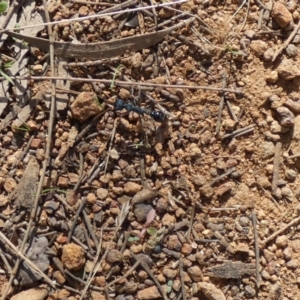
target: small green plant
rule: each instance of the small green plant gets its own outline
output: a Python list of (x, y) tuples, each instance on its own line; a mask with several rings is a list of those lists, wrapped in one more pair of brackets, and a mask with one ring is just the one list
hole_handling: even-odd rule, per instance
[(157, 230), (155, 227), (148, 227), (147, 229), (147, 233), (152, 236), (154, 236), (156, 234)]
[(112, 83), (110, 85), (110, 89), (113, 90), (115, 86), (114, 83), (118, 72), (123, 68), (125, 67), (121, 64), (120, 64), (116, 69), (113, 76)]
[(137, 237), (129, 237), (128, 240), (129, 243), (134, 243), (139, 241), (141, 239)]
[(12, 79), (4, 72), (8, 69), (13, 65), (14, 61), (10, 60), (12, 61), (9, 61), (0, 67), (0, 73), (2, 77), (3, 77), (10, 82), (10, 83), (14, 85), (14, 83)]
[(8, 5), (7, 2), (1, 1), (0, 4), (0, 14), (4, 13), (7, 9)]
[(31, 130), (29, 126), (25, 123), (23, 123), (22, 126), (18, 127), (14, 126), (12, 128), (16, 131), (26, 132), (30, 132)]

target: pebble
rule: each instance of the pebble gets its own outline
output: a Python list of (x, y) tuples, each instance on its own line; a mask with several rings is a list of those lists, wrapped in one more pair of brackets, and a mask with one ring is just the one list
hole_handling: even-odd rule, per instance
[(293, 18), (292, 15), (286, 7), (285, 5), (279, 2), (275, 2), (273, 8), (272, 15), (278, 25), (282, 28), (287, 27), (285, 26), (289, 25)]
[(148, 213), (154, 208), (150, 205), (141, 203), (142, 204), (136, 204), (134, 209), (134, 213), (135, 217), (138, 222), (145, 222), (147, 218)]
[(136, 194), (141, 188), (142, 187), (138, 184), (134, 182), (129, 182), (131, 181), (124, 183), (124, 192), (128, 194)]
[(172, 224), (176, 223), (176, 219), (174, 215), (175, 214), (168, 214), (168, 213), (164, 215), (161, 221), (164, 226), (168, 226)]
[(273, 57), (275, 52), (274, 51), (272, 48), (268, 48), (263, 54), (263, 60), (266, 61), (271, 61)]
[(62, 255), (61, 259), (63, 264), (68, 270), (72, 271), (81, 270), (85, 263), (85, 255), (84, 251), (79, 245), (72, 243), (63, 246), (62, 251)]
[(209, 199), (210, 198), (213, 196), (214, 192), (214, 189), (209, 185), (207, 184), (205, 185), (199, 189), (201, 194), (205, 197)]
[(299, 265), (298, 261), (295, 259), (291, 259), (291, 260), (287, 262), (286, 266), (291, 269), (297, 269)]
[(182, 246), (181, 251), (182, 254), (188, 256), (186, 255), (190, 255), (193, 250), (192, 246), (190, 244), (186, 243), (185, 242)]
[(294, 45), (293, 44), (289, 44), (286, 49), (287, 56), (292, 57), (293, 57), (297, 56), (298, 52), (298, 48)]
[(281, 106), (276, 109), (278, 115), (279, 121), (280, 124), (285, 127), (293, 127), (294, 125), (294, 115), (287, 107)]
[(226, 131), (233, 131), (236, 125), (236, 122), (234, 120), (230, 119), (225, 119), (222, 123), (222, 125)]
[[(283, 133), (287, 132), (290, 129), (287, 127), (283, 127), (275, 120), (271, 123), (270, 128), (270, 130), (272, 134)], [(300, 130), (299, 132), (299, 139), (300, 137)]]
[(269, 280), (270, 279), (270, 275), (266, 270), (262, 270), (261, 274), (262, 278), (266, 279), (264, 280)]
[(97, 96), (95, 93), (91, 92), (81, 92), (70, 106), (73, 118), (82, 122), (86, 120), (92, 116), (99, 114), (104, 109), (96, 102)]
[(292, 169), (287, 169), (285, 172), (285, 178), (289, 180), (294, 181), (296, 178), (298, 174), (299, 173)]
[(96, 203), (97, 199), (95, 194), (93, 193), (88, 193), (88, 195), (86, 196), (86, 200), (89, 204), (93, 204), (92, 205)]
[(202, 292), (208, 299), (213, 300), (226, 300), (226, 298), (221, 290), (217, 288), (214, 284), (203, 282), (198, 282), (197, 284), (198, 290)]
[(275, 151), (275, 147), (273, 143), (274, 142), (264, 141), (261, 146), (262, 154), (261, 153), (262, 159), (266, 159), (274, 156)]
[(51, 214), (55, 212), (59, 207), (60, 204), (56, 201), (50, 200), (44, 203), (43, 207), (47, 213)]
[(150, 287), (149, 287), (139, 291), (138, 290), (137, 297), (140, 300), (145, 300), (156, 299), (161, 298), (161, 295), (156, 286), (155, 285)]
[(296, 63), (291, 59), (283, 59), (279, 65), (277, 69), (279, 77), (285, 80), (292, 80), (297, 77), (300, 76), (300, 69)]
[(277, 82), (278, 78), (279, 78), (278, 73), (277, 71), (273, 70), (274, 71), (267, 72), (266, 76), (266, 80), (268, 83), (272, 83), (272, 84)]
[(166, 244), (168, 249), (178, 251), (178, 253), (181, 249), (182, 245), (177, 236), (178, 235), (170, 235)]
[(193, 281), (198, 282), (202, 280), (203, 276), (203, 274), (199, 266), (193, 266), (189, 268), (188, 267), (187, 273), (188, 271), (188, 275), (192, 278)]
[(206, 180), (204, 176), (200, 175), (194, 175), (192, 179), (192, 180), (195, 185), (202, 186), (206, 183)]
[(252, 286), (248, 285), (246, 285), (245, 288), (245, 293), (247, 297), (251, 297), (255, 296), (256, 292), (256, 291)]
[(162, 272), (165, 277), (169, 279), (173, 279), (177, 276), (178, 272), (177, 270), (173, 270), (168, 268), (164, 268)]
[(255, 55), (259, 57), (260, 56), (264, 54), (268, 47), (267, 43), (261, 40), (253, 40), (250, 45), (250, 49), (254, 52)]
[(284, 197), (290, 199), (288, 200), (292, 200), (293, 196), (294, 196), (293, 191), (289, 188), (291, 187), (286, 186), (281, 189), (282, 195)]
[(123, 260), (123, 256), (122, 252), (118, 251), (120, 250), (115, 249), (111, 249), (108, 253), (106, 259), (107, 262), (111, 264), (115, 263), (116, 262), (122, 262)]
[(46, 298), (48, 294), (47, 289), (45, 288), (36, 287), (36, 288), (29, 289), (21, 292), (15, 295), (10, 298), (12, 300), (41, 300), (46, 299)]
[(276, 246), (280, 248), (282, 248), (286, 247), (288, 243), (288, 239), (286, 235), (281, 235), (283, 236), (278, 236), (275, 242)]
[(12, 178), (7, 178), (4, 183), (4, 188), (6, 192), (11, 193), (17, 186), (17, 182)]
[(253, 39), (255, 35), (255, 31), (251, 30), (246, 30), (244, 33), (245, 36), (250, 39)]
[(271, 184), (266, 176), (261, 176), (257, 178), (256, 181), (259, 186), (265, 189), (269, 188), (270, 186), (271, 188)]

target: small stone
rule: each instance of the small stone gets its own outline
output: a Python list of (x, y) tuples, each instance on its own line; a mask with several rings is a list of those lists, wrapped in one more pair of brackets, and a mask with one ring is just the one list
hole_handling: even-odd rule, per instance
[(246, 30), (244, 33), (245, 36), (250, 39), (253, 39), (255, 35), (255, 31), (251, 30)]
[(283, 251), (284, 258), (287, 260), (290, 260), (292, 257), (292, 248), (290, 247), (286, 247)]
[(181, 252), (182, 254), (188, 256), (186, 255), (190, 255), (193, 250), (192, 246), (190, 244), (186, 243), (184, 243), (181, 249)]
[(216, 192), (215, 190), (215, 194), (218, 196), (221, 196), (225, 194), (230, 191), (231, 191), (232, 187), (232, 183), (228, 182), (229, 183), (225, 183), (217, 187)]
[(105, 277), (103, 276), (95, 276), (93, 282), (96, 286), (105, 287), (106, 283), (107, 285)]
[(15, 190), (17, 186), (17, 182), (12, 178), (7, 178), (4, 183), (4, 188), (6, 192), (10, 193), (14, 190)]
[(173, 270), (168, 268), (164, 268), (162, 272), (164, 276), (170, 279), (174, 279), (177, 275), (178, 274), (177, 270)]
[(290, 24), (293, 18), (292, 15), (283, 3), (277, 2), (275, 2), (273, 8), (272, 15), (275, 20), (280, 27), (283, 28)]
[(74, 119), (78, 120), (82, 122), (86, 120), (92, 116), (96, 115), (102, 112), (103, 108), (99, 105), (98, 101), (99, 101), (96, 94), (91, 92), (81, 92), (77, 97), (71, 105), (70, 107)]
[(66, 280), (63, 275), (60, 271), (55, 271), (53, 274), (53, 276), (54, 280), (58, 282), (59, 284), (63, 284), (67, 281)]
[(37, 160), (42, 161), (44, 160), (45, 156), (45, 150), (42, 148), (40, 148), (36, 150), (36, 156)]
[(259, 57), (259, 56), (263, 55), (265, 51), (266, 51), (268, 47), (267, 43), (261, 40), (253, 40), (250, 45), (250, 49), (255, 53), (255, 55)]
[(192, 180), (195, 185), (202, 186), (206, 183), (206, 181), (205, 177), (199, 174), (200, 175), (195, 175), (192, 179)]
[(31, 144), (31, 148), (33, 149), (37, 149), (41, 147), (42, 141), (39, 139), (36, 138), (32, 140)]
[(248, 244), (243, 243), (239, 243), (236, 247), (236, 251), (239, 252), (241, 252), (247, 254), (249, 253), (249, 248)]
[(261, 176), (257, 178), (256, 181), (259, 186), (266, 189), (270, 187), (271, 185), (271, 184), (266, 176)]
[(139, 184), (132, 182), (129, 181), (124, 184), (124, 192), (130, 194), (136, 194), (141, 188), (141, 186)]
[(63, 177), (61, 175), (58, 179), (57, 185), (61, 188), (67, 188), (69, 184), (69, 179), (67, 177)]
[(62, 257), (61, 257), (63, 265), (69, 270), (72, 271), (81, 270), (85, 263), (85, 255), (84, 251), (80, 246), (73, 243), (71, 243), (63, 246), (62, 251)]
[(131, 58), (131, 63), (132, 67), (136, 68), (140, 68), (142, 63), (142, 56), (140, 52), (136, 52)]
[(199, 266), (193, 266), (191, 267), (187, 270), (188, 274), (192, 279), (193, 281), (198, 282), (202, 280), (203, 276), (203, 274)]
[(222, 124), (222, 125), (226, 131), (233, 131), (236, 125), (236, 122), (234, 120), (230, 119), (225, 119)]
[(57, 294), (58, 300), (61, 300), (68, 299), (69, 295), (70, 297), (70, 293), (69, 291), (65, 289), (61, 289), (60, 291), (59, 289)]
[(132, 294), (136, 292), (138, 288), (138, 284), (135, 282), (133, 282), (129, 281), (125, 283), (123, 287), (123, 292), (126, 294)]
[(180, 251), (182, 246), (182, 245), (177, 236), (178, 235), (170, 235), (166, 244), (167, 244), (167, 248), (171, 250)]
[(150, 205), (141, 203), (142, 204), (136, 204), (134, 210), (134, 214), (138, 222), (145, 222), (147, 218), (148, 213), (154, 208)]
[(161, 221), (164, 226), (168, 226), (172, 224), (176, 223), (176, 219), (174, 215), (172, 213), (172, 215), (167, 213), (167, 214), (164, 215)]
[(283, 236), (278, 236), (275, 243), (277, 247), (282, 248), (286, 247), (288, 242), (288, 239), (286, 235), (281, 235)]
[(291, 260), (287, 262), (286, 266), (291, 269), (293, 269), (293, 270), (298, 268), (299, 264), (297, 260), (295, 259), (291, 259)]
[(294, 195), (293, 192), (290, 188), (291, 187), (285, 186), (281, 189), (282, 195), (282, 196), (290, 200), (291, 202)]
[(148, 300), (161, 298), (161, 295), (156, 286), (155, 285), (150, 287), (149, 287), (145, 289), (138, 291), (137, 296), (138, 299), (141, 300)]
[(168, 205), (168, 201), (167, 200), (163, 198), (159, 198), (156, 205), (156, 211), (161, 214), (162, 213), (164, 213), (167, 209)]
[(273, 143), (268, 141), (264, 141), (266, 142), (263, 142), (261, 148), (262, 152), (261, 157), (262, 155), (262, 159), (266, 159), (274, 156), (275, 151), (275, 147)]
[(298, 52), (298, 48), (294, 45), (293, 44), (289, 44), (286, 49), (286, 52), (289, 57), (293, 57), (297, 56)]
[(273, 261), (273, 260), (275, 256), (275, 254), (267, 249), (264, 249), (263, 251), (265, 259), (267, 260), (267, 262)]
[(95, 194), (93, 193), (88, 193), (88, 195), (86, 196), (86, 200), (89, 204), (93, 204), (92, 205), (96, 203), (97, 199)]
[(36, 288), (29, 289), (21, 292), (15, 295), (10, 298), (12, 300), (41, 300), (46, 299), (46, 298), (48, 294), (47, 289), (45, 288), (36, 287)]
[(115, 249), (111, 249), (108, 253), (106, 259), (107, 262), (111, 264), (115, 263), (116, 262), (122, 262), (123, 260), (123, 256), (122, 252), (119, 252), (121, 251)]
[(285, 80), (292, 80), (295, 78), (300, 76), (300, 69), (298, 66), (293, 60), (289, 59), (283, 59), (277, 69), (279, 77)]
[(100, 200), (105, 200), (108, 196), (108, 190), (103, 188), (98, 188), (96, 192), (97, 196)]
[(263, 54), (263, 60), (266, 61), (271, 61), (273, 58), (275, 52), (274, 51), (272, 48), (268, 48)]
[(118, 95), (121, 99), (126, 100), (130, 97), (130, 91), (126, 90), (128, 89), (121, 88), (118, 94)]
[(294, 126), (294, 115), (287, 107), (281, 106), (276, 109), (279, 119), (279, 121), (280, 125), (286, 127), (290, 127)]
[(2, 195), (0, 195), (0, 207), (6, 206), (8, 204), (8, 200), (6, 196)]
[(207, 184), (205, 185), (199, 189), (201, 194), (205, 197), (207, 198), (211, 198), (213, 196), (214, 192), (214, 189), (209, 185)]
[(270, 130), (272, 134), (280, 133), (284, 133), (288, 131), (290, 129), (287, 127), (283, 127), (275, 120), (271, 123)]
[(295, 180), (298, 174), (295, 170), (291, 169), (287, 169), (285, 172), (285, 175), (286, 179), (293, 181)]
[(261, 274), (262, 278), (266, 279), (264, 280), (269, 280), (270, 279), (270, 275), (266, 270), (262, 270)]
[(274, 71), (267, 72), (266, 77), (266, 81), (269, 83), (276, 83), (279, 77), (278, 76), (278, 72), (274, 70)]

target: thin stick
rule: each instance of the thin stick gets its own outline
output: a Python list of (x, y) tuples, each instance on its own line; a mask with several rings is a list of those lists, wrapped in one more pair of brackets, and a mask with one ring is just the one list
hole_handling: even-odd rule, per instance
[(115, 4), (106, 2), (96, 2), (81, 0), (71, 0), (70, 2), (82, 4), (93, 5), (111, 6), (115, 6)]
[(257, 230), (257, 220), (255, 212), (253, 210), (252, 215), (253, 229), (254, 233), (255, 251), (255, 255), (256, 261), (255, 259), (256, 271), (256, 283), (258, 289), (260, 286), (260, 281), (261, 279), (259, 269), (260, 260), (259, 255), (258, 235)]
[(195, 214), (195, 204), (193, 204), (192, 209), (191, 217), (188, 230), (187, 233), (187, 238), (188, 242), (191, 242), (191, 232), (194, 220)]
[(273, 171), (272, 188), (272, 193), (275, 194), (278, 184), (279, 177), (279, 173), (280, 157), (282, 147), (282, 143), (281, 142), (277, 142), (276, 144), (274, 158), (273, 167)]
[(239, 133), (234, 135), (234, 138), (244, 135), (250, 133), (254, 131), (254, 128), (250, 128), (248, 129), (243, 131)]
[[(123, 86), (127, 87), (130, 86), (138, 87), (141, 86), (146, 87), (150, 87), (154, 90), (156, 88), (165, 88), (163, 89), (173, 88), (184, 89), (197, 90), (201, 89), (204, 90), (220, 92), (226, 92), (238, 94), (242, 94), (241, 90), (237, 90), (221, 88), (204, 86), (200, 86), (178, 85), (158, 84), (147, 82), (131, 82), (106, 79), (96, 79), (80, 78), (65, 76), (57, 76), (55, 77), (51, 76), (47, 77), (43, 76), (11, 76), (10, 78), (13, 80), (44, 80), (49, 79), (63, 80), (67, 80), (75, 82), (93, 82), (91, 81), (97, 82), (111, 84), (113, 80), (114, 85)], [(0, 80), (5, 80), (5, 77), (0, 77)]]
[(274, 200), (273, 201), (279, 210), (280, 211), (282, 212), (282, 210), (279, 205), (275, 198), (266, 190), (262, 187), (260, 185), (260, 188), (272, 199), (270, 200)]
[[(220, 128), (221, 124), (222, 112), (224, 107), (224, 103), (225, 97), (224, 93), (222, 93), (221, 98), (219, 105), (218, 117), (216, 129), (215, 134), (218, 135)], [(222, 85), (223, 89), (225, 88), (226, 84), (226, 73), (224, 73), (222, 77), (223, 77), (222, 80)]]
[(231, 104), (229, 100), (228, 101), (227, 99), (226, 104), (231, 115), (233, 119), (236, 123), (238, 123), (238, 119), (233, 110)]
[(270, 241), (288, 229), (292, 226), (296, 224), (300, 221), (300, 216), (298, 217), (287, 224), (287, 225), (275, 232), (270, 236), (263, 241), (261, 242), (261, 246), (264, 246)]
[(274, 62), (278, 56), (290, 43), (293, 39), (299, 30), (300, 28), (300, 21), (295, 27), (293, 31), (290, 35), (288, 39), (286, 41), (274, 54), (272, 60), (272, 62)]
[(228, 170), (228, 171), (214, 179), (211, 183), (210, 186), (212, 186), (224, 178), (229, 175), (237, 169), (234, 167), (229, 169)]
[(76, 192), (79, 187), (79, 186), (81, 183), (83, 172), (83, 156), (80, 152), (79, 154), (80, 162), (80, 166), (78, 180), (76, 184), (73, 189), (73, 192), (77, 193)]
[(186, 300), (187, 299), (186, 296), (185, 284), (184, 279), (183, 266), (181, 258), (179, 261), (179, 271), (181, 284), (182, 290), (182, 294), (183, 300)]
[(257, 2), (262, 8), (266, 10), (270, 11), (273, 9), (270, 9), (263, 4), (260, 0), (255, 0), (255, 2)]
[(234, 136), (239, 133), (244, 132), (242, 131), (246, 131), (251, 128), (255, 127), (255, 124), (251, 124), (253, 125), (250, 125), (246, 127), (236, 130), (229, 134), (224, 135), (223, 138), (223, 139), (228, 138)]

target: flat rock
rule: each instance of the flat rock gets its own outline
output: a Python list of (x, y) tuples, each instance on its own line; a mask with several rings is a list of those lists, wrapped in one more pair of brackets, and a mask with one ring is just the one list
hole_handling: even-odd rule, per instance
[(283, 59), (279, 66), (278, 66), (277, 70), (279, 77), (285, 80), (291, 80), (299, 76), (300, 76), (300, 69), (294, 61), (290, 59)]
[(142, 290), (138, 291), (137, 296), (137, 298), (141, 300), (156, 299), (161, 298), (161, 295), (158, 290), (156, 286), (153, 286), (146, 288)]
[(38, 288), (34, 288), (23, 291), (11, 297), (11, 300), (42, 300), (46, 298), (48, 294), (47, 290), (46, 288), (42, 288), (36, 287)]

